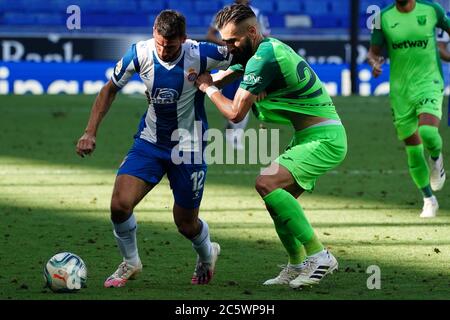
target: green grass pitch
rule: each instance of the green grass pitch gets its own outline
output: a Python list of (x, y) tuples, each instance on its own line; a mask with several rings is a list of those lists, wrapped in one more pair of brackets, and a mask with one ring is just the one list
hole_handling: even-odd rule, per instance
[[(222, 251), (213, 282), (207, 286), (191, 286), (190, 279), (195, 265), (195, 254), (190, 243), (178, 233), (172, 219), (171, 209), (173, 201), (166, 177), (135, 210), (139, 224), (138, 243), (144, 269), (139, 279), (120, 289), (103, 289), (103, 281), (117, 266), (121, 259), (113, 237), (109, 214), (109, 203), (116, 170), (130, 146), (140, 117), (146, 108), (145, 99), (120, 95), (99, 130), (96, 153), (92, 156), (81, 160), (75, 153), (75, 143), (84, 130), (94, 96), (1, 96), (0, 104), (0, 299), (199, 299), (281, 299), (448, 299), (450, 290), (450, 182), (437, 195), (441, 207), (438, 218), (426, 220), (418, 218), (423, 201), (407, 172), (406, 157), (402, 143), (396, 140), (387, 97), (339, 97), (334, 100), (348, 133), (349, 151), (344, 164), (319, 179), (315, 192), (299, 197), (307, 216), (324, 244), (331, 249), (340, 263), (340, 271), (326, 278), (316, 287), (298, 291), (285, 287), (263, 287), (262, 282), (280, 272), (278, 265), (286, 263), (287, 259), (262, 201), (254, 189), (254, 181), (259, 171), (259, 165), (210, 165), (200, 214), (209, 222), (212, 239), (221, 243)], [(55, 294), (43, 288), (43, 265), (54, 253), (69, 250), (81, 256), (88, 266), (88, 287), (75, 294)], [(381, 268), (381, 290), (369, 290), (366, 283), (369, 276), (366, 271), (372, 264)], [(440, 131), (444, 140), (444, 158), (449, 169), (450, 154), (450, 130), (443, 121)], [(225, 120), (209, 105), (208, 110), (210, 127), (222, 128)], [(280, 127), (281, 149), (288, 143), (292, 128)], [(260, 124), (253, 118), (248, 126), (257, 128)]]

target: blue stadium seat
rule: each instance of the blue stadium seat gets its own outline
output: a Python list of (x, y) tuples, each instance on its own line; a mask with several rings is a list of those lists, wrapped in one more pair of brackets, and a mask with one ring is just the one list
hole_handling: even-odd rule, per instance
[(271, 28), (284, 28), (285, 26), (285, 20), (284, 16), (281, 15), (276, 13), (268, 13), (267, 16), (269, 20)]
[(311, 16), (312, 20), (312, 27), (315, 28), (348, 28), (349, 24), (349, 19), (330, 15), (325, 15), (321, 16), (319, 15), (313, 15), (315, 16)]
[(300, 1), (284, 0), (279, 0), (277, 3), (277, 10), (279, 13), (286, 14), (298, 14), (302, 12), (303, 11), (301, 5)]
[(121, 27), (124, 26), (147, 27), (151, 27), (150, 26), (148, 22), (148, 17), (146, 14), (142, 13), (137, 13), (133, 14), (127, 13), (129, 14), (118, 14), (116, 20), (117, 21), (123, 20), (122, 21), (124, 22), (120, 24)]
[(104, 13), (106, 9), (104, 1), (100, 0), (79, 0), (75, 3), (80, 7), (82, 14), (89, 12), (90, 13), (98, 12), (99, 13)]
[(256, 8), (257, 8), (266, 13), (270, 13), (274, 11), (276, 1), (270, 0), (259, 0), (255, 1), (251, 4)]
[(36, 24), (40, 25), (49, 26), (65, 26), (66, 24), (66, 17), (65, 15), (57, 14), (41, 13), (35, 15), (36, 19)]
[(147, 22), (149, 27), (150, 27), (149, 32), (149, 37), (151, 36), (152, 38), (152, 29), (151, 29), (153, 26), (157, 16), (157, 14), (150, 14), (147, 16), (148, 18)]
[(95, 27), (101, 26), (102, 27), (149, 27), (147, 15), (142, 13), (128, 14), (124, 14), (114, 15), (110, 13), (85, 13), (81, 19), (81, 23), (86, 26)]
[(187, 28), (196, 27), (205, 27), (205, 34), (207, 26), (205, 26), (204, 21), (204, 15), (200, 14), (192, 13), (187, 16), (186, 17), (186, 22)]
[(196, 12), (201, 13), (210, 13), (214, 14), (218, 12), (221, 8), (220, 4), (218, 1), (214, 1), (208, 0), (210, 1), (200, 0), (196, 0), (194, 3), (194, 8)]
[(58, 10), (55, 6), (55, 1), (30, 1), (25, 4), (21, 10), (21, 11), (36, 12), (41, 12), (43, 13), (48, 12), (54, 12)]
[(345, 13), (347, 16), (350, 11), (350, 1), (352, 0), (341, 0), (339, 1), (329, 1), (328, 5), (331, 10), (329, 11), (333, 14), (339, 14), (341, 15)]
[(304, 3), (305, 12), (310, 15), (325, 15), (330, 14), (330, 10), (328, 1), (324, 0), (305, 0)]
[(203, 24), (205, 27), (205, 33), (206, 31), (211, 25), (212, 24), (214, 23), (213, 18), (214, 20), (215, 16), (214, 14), (209, 14), (211, 15), (203, 15)]
[(184, 13), (186, 16), (186, 13), (191, 12), (195, 12), (195, 10), (193, 4), (192, 5), (191, 1), (177, 0), (168, 0), (167, 4), (167, 8), (169, 9), (173, 9)]
[(64, 0), (50, 0), (52, 4), (55, 11), (62, 13), (66, 13), (67, 9), (70, 5), (76, 5), (80, 7), (80, 10), (84, 10), (82, 8), (81, 2), (83, 1)]
[(136, 13), (138, 12), (138, 8), (137, 3), (133, 0), (122, 1), (118, 0), (104, 0), (103, 2), (102, 0), (103, 6), (103, 10), (107, 12), (128, 13)]
[(24, 8), (26, 5), (27, 1), (25, 0), (19, 0), (15, 1), (7, 0), (0, 0), (0, 10), (3, 12), (23, 12)]
[[(157, 14), (163, 9), (176, 9), (185, 15), (188, 28), (195, 28), (196, 34), (201, 33), (204, 27), (205, 34), (215, 13), (226, 5), (232, 4), (234, 0), (41, 0), (0, 0), (0, 23), (5, 29), (10, 25), (40, 25), (49, 27), (63, 25), (67, 16), (66, 10), (69, 5), (75, 4), (79, 6), (81, 10), (83, 25), (102, 28), (106, 31), (113, 27), (130, 27), (130, 32), (140, 32), (137, 27), (148, 27), (152, 25)], [(307, 15), (311, 17), (313, 28), (348, 28), (351, 0), (253, 0), (252, 5), (261, 10), (269, 19), (271, 28), (276, 28), (279, 33), (285, 28), (285, 16), (290, 15)], [(394, 2), (391, 0), (360, 0), (360, 26), (365, 29), (365, 22), (367, 18), (366, 10), (369, 5), (378, 5), (381, 9)]]
[(27, 13), (6, 12), (3, 17), (3, 20), (6, 25), (29, 25), (31, 26), (36, 24), (36, 17)]
[(145, 12), (158, 13), (163, 10), (166, 9), (166, 4), (164, 0), (140, 0), (138, 4), (138, 10), (142, 12)]
[(109, 26), (107, 27), (117, 26), (121, 19), (116, 19), (113, 15), (109, 14), (101, 13), (87, 13), (82, 15), (82, 24), (85, 26), (89, 26), (93, 27), (100, 26)]

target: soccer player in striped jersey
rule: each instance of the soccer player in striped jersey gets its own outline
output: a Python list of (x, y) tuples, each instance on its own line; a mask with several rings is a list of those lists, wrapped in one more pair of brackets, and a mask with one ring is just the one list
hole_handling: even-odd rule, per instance
[[(212, 278), (220, 248), (218, 244), (210, 241), (208, 225), (205, 220), (198, 218), (199, 208), (202, 197), (207, 168), (203, 156), (202, 137), (208, 125), (204, 108), (204, 94), (194, 85), (198, 74), (212, 69), (227, 69), (231, 62), (232, 57), (226, 47), (186, 39), (185, 22), (184, 16), (174, 10), (164, 10), (157, 16), (153, 29), (153, 38), (133, 44), (116, 66), (111, 79), (102, 89), (94, 102), (88, 123), (84, 133), (78, 142), (76, 150), (81, 157), (91, 154), (94, 150), (98, 127), (111, 105), (118, 91), (125, 86), (133, 74), (137, 73), (145, 84), (148, 101), (148, 109), (141, 119), (133, 144), (118, 171), (111, 200), (111, 218), (113, 225), (113, 230), (123, 261), (116, 270), (104, 283), (104, 287), (123, 287), (129, 279), (134, 278), (142, 269), (136, 241), (137, 222), (133, 212), (136, 205), (159, 183), (163, 176), (167, 174), (175, 201), (173, 209), (174, 220), (180, 233), (192, 242), (193, 247), (197, 253), (197, 262), (191, 284), (207, 284)], [(187, 154), (195, 158), (200, 155), (200, 161), (177, 163), (173, 161), (172, 154)], [(190, 139), (186, 139), (178, 133), (182, 130), (190, 134)]]
[(216, 24), (224, 41), (233, 55), (242, 64), (234, 66), (224, 73), (223, 78), (238, 71), (244, 72), (243, 80), (233, 100), (226, 98), (213, 84), (211, 75), (202, 73), (197, 80), (200, 90), (205, 91), (223, 115), (234, 122), (241, 121), (253, 105), (253, 110), (260, 120), (294, 126), (295, 134), (289, 146), (256, 180), (256, 188), (274, 222), (276, 231), (288, 254), (288, 264), (275, 278), (265, 281), (263, 285), (288, 285), (293, 288), (298, 288), (319, 283), (323, 277), (331, 273), (338, 268), (338, 261), (323, 245), (306, 217), (300, 204), (296, 199), (305, 191), (313, 191), (317, 178), (339, 165), (345, 157), (347, 150), (347, 140), (345, 130), (336, 111), (335, 107), (323, 84), (305, 60), (287, 45), (274, 38), (264, 38), (260, 32), (256, 18), (252, 10), (247, 6), (235, 4), (224, 8), (217, 14)]
[[(380, 20), (380, 25), (373, 28), (371, 43), (368, 55), (368, 61), (372, 68), (373, 77), (378, 77), (382, 71), (381, 65), (383, 60), (381, 54), (382, 47), (386, 45), (390, 60), (390, 98), (394, 121), (398, 139), (404, 141), (409, 171), (413, 181), (422, 194), (424, 203), (420, 217), (425, 218), (431, 218), (436, 216), (439, 206), (436, 198), (432, 192), (442, 190), (445, 180), (445, 175), (442, 151), (442, 139), (438, 131), (442, 114), (442, 108), (444, 85), (440, 59), (436, 42), (436, 27), (443, 29), (448, 33), (450, 29), (450, 22), (441, 6), (437, 3), (419, 0), (397, 0), (381, 11)], [(429, 154), (429, 166), (425, 157), (425, 149)]]

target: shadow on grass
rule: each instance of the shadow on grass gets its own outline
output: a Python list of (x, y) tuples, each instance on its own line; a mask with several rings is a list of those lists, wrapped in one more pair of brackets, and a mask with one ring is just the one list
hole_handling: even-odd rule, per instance
[[(1, 153), (0, 164), (10, 164), (23, 159), (72, 168), (106, 169), (115, 172), (132, 143), (132, 137), (135, 133), (141, 114), (146, 110), (145, 99), (137, 99), (120, 95), (101, 127), (97, 139), (97, 150), (93, 156), (82, 159), (75, 154), (75, 145), (86, 124), (92, 102), (95, 96), (6, 96), (2, 98), (0, 126), (2, 130), (0, 137)], [(391, 118), (388, 99), (384, 97), (339, 97), (334, 99), (337, 107), (347, 131), (349, 146), (349, 150), (346, 160), (336, 170), (341, 173), (337, 175), (325, 175), (319, 179), (315, 193), (340, 197), (350, 200), (381, 202), (390, 206), (414, 205), (421, 208), (421, 198), (406, 171), (406, 157), (401, 143), (396, 140)], [(260, 165), (210, 165), (207, 183), (228, 186), (244, 186), (252, 190)], [(207, 105), (210, 128), (223, 128), (225, 121), (215, 108)], [(280, 147), (284, 148), (291, 138), (292, 129), (268, 124), (266, 128), (280, 128)], [(442, 208), (450, 208), (450, 194), (448, 184), (438, 196)], [(442, 137), (450, 136), (450, 129), (443, 124), (441, 128)], [(248, 128), (259, 128), (259, 123), (252, 117)], [(450, 158), (450, 149), (445, 147), (446, 139), (444, 139), (444, 158)], [(344, 174), (352, 170), (361, 171), (356, 175)], [(382, 168), (386, 172), (377, 174)]]
[[(139, 223), (138, 240), (140, 255), (145, 267), (140, 279), (131, 282), (123, 289), (104, 289), (102, 285), (104, 280), (116, 267), (120, 260), (107, 214), (100, 215), (94, 210), (56, 210), (44, 207), (28, 208), (0, 203), (1, 224), (0, 253), (0, 263), (3, 271), (0, 277), (0, 299), (122, 299), (137, 299), (166, 300), (189, 299), (203, 300), (218, 299), (244, 300), (253, 299), (298, 300), (309, 299), (448, 299), (448, 267), (433, 265), (433, 258), (418, 258), (412, 266), (400, 259), (393, 261), (383, 255), (387, 247), (398, 245), (419, 245), (412, 241), (402, 241), (390, 244), (384, 241), (378, 245), (357, 241), (343, 241), (336, 238), (329, 241), (333, 251), (340, 263), (340, 272), (325, 278), (319, 286), (299, 291), (295, 291), (285, 287), (267, 287), (260, 284), (275, 275), (281, 270), (276, 266), (287, 259), (271, 225), (247, 222), (234, 232), (230, 232), (228, 224), (209, 219), (212, 240), (220, 243), (222, 251), (217, 268), (217, 273), (210, 286), (190, 286), (190, 279), (195, 263), (195, 255), (190, 243), (178, 234), (171, 220), (171, 212), (167, 210), (167, 222), (152, 223), (145, 221)], [(60, 251), (70, 251), (80, 255), (88, 266), (88, 288), (74, 295), (57, 295), (42, 287), (43, 280), (42, 267), (48, 258)], [(368, 290), (366, 284), (369, 276), (366, 272), (367, 266), (377, 264), (382, 270), (382, 290)], [(139, 216), (152, 217), (157, 211), (140, 211)], [(265, 227), (272, 230), (263, 233), (255, 231)], [(351, 223), (347, 228), (355, 227)]]

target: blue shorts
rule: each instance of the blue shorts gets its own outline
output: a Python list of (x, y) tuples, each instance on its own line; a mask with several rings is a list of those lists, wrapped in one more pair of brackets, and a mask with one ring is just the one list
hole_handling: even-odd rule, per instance
[(171, 159), (171, 150), (163, 148), (144, 140), (140, 138), (136, 138), (134, 143), (121, 165), (118, 171), (117, 175), (127, 174), (141, 179), (150, 184), (158, 184), (166, 172), (173, 193), (176, 204), (187, 209), (193, 209), (199, 207), (202, 198), (207, 169), (206, 163), (198, 164), (174, 164)]

